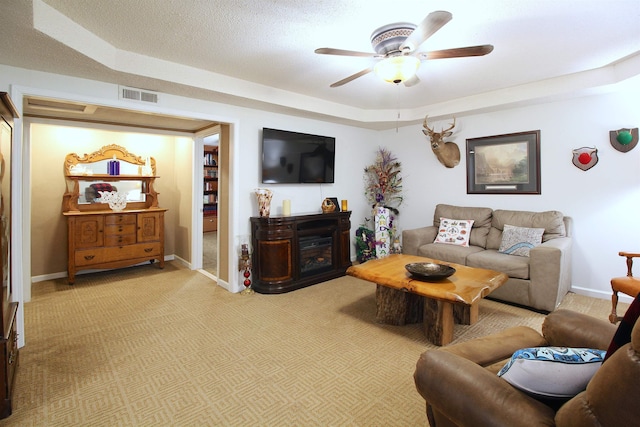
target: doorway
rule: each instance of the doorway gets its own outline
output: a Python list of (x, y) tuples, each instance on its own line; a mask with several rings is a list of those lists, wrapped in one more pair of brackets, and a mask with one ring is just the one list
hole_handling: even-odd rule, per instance
[(218, 177), (220, 173), (219, 144), (220, 139), (219, 128), (217, 125), (213, 133), (203, 137), (203, 203), (202, 218), (203, 222), (202, 257), (202, 269), (214, 276), (218, 277)]

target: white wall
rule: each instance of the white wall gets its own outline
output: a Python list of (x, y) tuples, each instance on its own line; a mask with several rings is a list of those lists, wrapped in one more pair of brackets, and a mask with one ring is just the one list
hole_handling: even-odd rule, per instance
[[(0, 65), (0, 90), (9, 90), (12, 85), (37, 89), (40, 94), (101, 103), (108, 105), (222, 121), (233, 125), (235, 188), (232, 195), (233, 235), (249, 234), (249, 217), (258, 214), (253, 190), (260, 186), (260, 131), (263, 126), (337, 137), (336, 183), (321, 185), (269, 185), (274, 192), (272, 212), (279, 215), (284, 198), (292, 200), (292, 214), (319, 212), (324, 196), (349, 200), (353, 231), (371, 212), (363, 194), (363, 168), (374, 161), (378, 146), (387, 146), (403, 164), (405, 198), (398, 224), (402, 230), (431, 223), (435, 203), (444, 203), (510, 209), (544, 210), (557, 209), (574, 218), (574, 237), (573, 282), (575, 290), (606, 298), (610, 295), (609, 278), (625, 273), (624, 261), (616, 254), (621, 250), (637, 250), (639, 229), (634, 221), (640, 204), (640, 147), (624, 154), (613, 149), (608, 140), (608, 131), (625, 127), (638, 127), (640, 118), (640, 90), (639, 85), (623, 87), (616, 92), (462, 117), (458, 117), (454, 139), (461, 148), (463, 159), (458, 167), (448, 170), (437, 161), (418, 125), (380, 132), (286, 115), (163, 94), (160, 106), (154, 107), (117, 99), (117, 86), (98, 82), (14, 68)], [(466, 138), (525, 131), (541, 129), (542, 195), (467, 195), (464, 151)], [(571, 164), (571, 149), (593, 145), (599, 149), (600, 163), (584, 173)], [(448, 123), (444, 121), (433, 123), (437, 128)]]
[[(637, 218), (640, 214), (640, 146), (625, 154), (615, 150), (609, 142), (609, 131), (640, 126), (640, 83), (634, 86), (626, 85), (616, 92), (457, 118), (455, 133), (449, 140), (455, 141), (461, 149), (461, 164), (452, 169), (447, 169), (438, 162), (421, 130), (421, 125), (402, 128), (398, 134), (393, 131), (384, 132), (385, 143), (398, 157), (402, 163), (406, 198), (401, 210), (398, 226), (403, 230), (432, 224), (435, 204), (440, 203), (533, 211), (558, 210), (573, 218), (573, 291), (603, 298), (611, 298), (610, 278), (627, 274), (625, 260), (617, 255), (619, 251), (640, 251), (640, 229)], [(533, 130), (541, 130), (541, 195), (466, 195), (466, 139)], [(572, 149), (586, 146), (598, 148), (599, 161), (591, 170), (583, 171), (572, 165)], [(433, 122), (436, 130), (447, 125), (449, 121)]]
[[(241, 218), (239, 233), (246, 234), (250, 232), (248, 218), (258, 214), (257, 200), (253, 190), (259, 187), (269, 188), (274, 192), (271, 208), (272, 215), (282, 215), (282, 200), (291, 200), (292, 215), (307, 213), (320, 213), (322, 200), (326, 197), (337, 197), (339, 201), (346, 198), (349, 202), (349, 208), (353, 211), (352, 222), (356, 225), (365, 214), (366, 202), (363, 197), (362, 172), (366, 165), (374, 161), (378, 141), (380, 137), (379, 132), (295, 117), (258, 111), (244, 110), (242, 114), (241, 122), (238, 129), (240, 144), (238, 163), (240, 176), (237, 192), (239, 199), (239, 207), (238, 212)], [(336, 137), (335, 184), (262, 184), (260, 174), (261, 150), (261, 132), (263, 127), (268, 127), (320, 135)]]

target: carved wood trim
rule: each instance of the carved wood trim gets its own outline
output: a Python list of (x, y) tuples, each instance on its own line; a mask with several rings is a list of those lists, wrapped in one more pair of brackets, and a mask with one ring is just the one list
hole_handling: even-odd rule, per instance
[[(64, 172), (66, 176), (73, 176), (70, 171), (73, 166), (84, 163), (93, 163), (104, 160), (111, 160), (115, 154), (116, 159), (136, 165), (144, 165), (146, 160), (146, 159), (129, 152), (126, 148), (115, 144), (104, 146), (98, 150), (90, 154), (86, 154), (82, 157), (75, 153), (70, 153), (65, 157), (64, 168)], [(152, 173), (155, 177), (156, 171), (156, 162), (154, 158), (150, 156), (150, 161), (152, 169)]]

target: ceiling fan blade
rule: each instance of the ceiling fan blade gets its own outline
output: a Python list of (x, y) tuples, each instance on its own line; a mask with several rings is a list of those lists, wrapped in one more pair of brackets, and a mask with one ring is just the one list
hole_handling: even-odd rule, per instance
[(322, 54), (337, 55), (346, 56), (369, 57), (378, 57), (382, 56), (372, 52), (362, 52), (346, 50), (330, 48), (317, 48), (314, 52), (318, 54)]
[(493, 45), (478, 45), (480, 46), (475, 46), (438, 50), (439, 51), (422, 52), (417, 55), (419, 59), (424, 59), (431, 60), (436, 59), (455, 58), (459, 57), (482, 56), (491, 53), (494, 49)]
[(418, 76), (416, 75), (414, 75), (414, 76), (407, 80), (406, 80), (403, 82), (406, 87), (410, 87), (420, 83), (420, 80)]
[(452, 13), (445, 11), (434, 11), (426, 17), (403, 43), (400, 47), (400, 51), (407, 51), (411, 52), (415, 50), (432, 35), (452, 19)]
[(332, 84), (329, 86), (332, 88), (336, 87), (341, 86), (356, 79), (373, 71), (373, 67), (368, 67), (370, 68), (365, 69), (346, 78)]

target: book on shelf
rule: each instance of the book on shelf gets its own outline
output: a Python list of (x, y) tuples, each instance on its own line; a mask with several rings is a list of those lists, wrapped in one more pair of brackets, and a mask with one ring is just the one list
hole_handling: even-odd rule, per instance
[(217, 205), (205, 205), (203, 211), (205, 216), (216, 215), (217, 215)]
[(217, 195), (215, 194), (207, 194), (203, 195), (203, 203), (207, 204), (216, 203), (217, 203)]
[(217, 162), (213, 153), (206, 153), (205, 152), (203, 161), (205, 166), (217, 166)]

